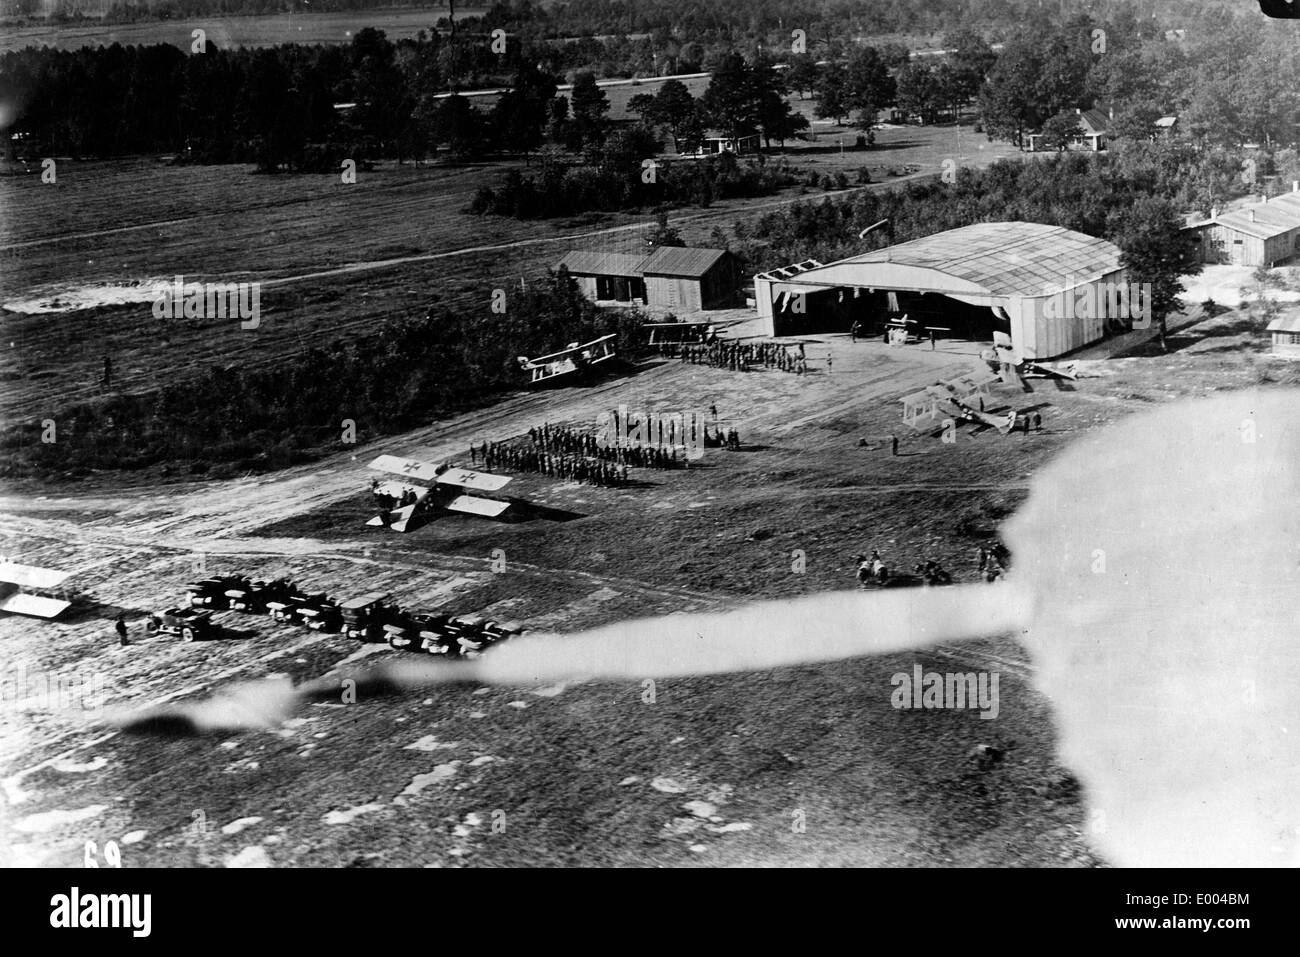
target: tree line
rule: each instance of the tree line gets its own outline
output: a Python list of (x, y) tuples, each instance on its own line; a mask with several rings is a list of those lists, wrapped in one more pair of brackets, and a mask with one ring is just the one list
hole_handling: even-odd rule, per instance
[(5, 462), (0, 474), (8, 477), (77, 478), (99, 469), (132, 471), (157, 466), (216, 477), (281, 468), (345, 449), (345, 419), (355, 423), (355, 442), (365, 442), (484, 404), (504, 390), (518, 388), (526, 381), (516, 357), (546, 355), (568, 343), (617, 332), (622, 353), (635, 352), (644, 316), (634, 311), (607, 312), (594, 307), (567, 276), (552, 274), (508, 295), (505, 314), (487, 314), (435, 306), (426, 315), (388, 320), (371, 334), (314, 347), (266, 368), (212, 367), (207, 373), (143, 394), (117, 395), (64, 408), (56, 417), (55, 442), (43, 442), (40, 422), (9, 426), (0, 436)]

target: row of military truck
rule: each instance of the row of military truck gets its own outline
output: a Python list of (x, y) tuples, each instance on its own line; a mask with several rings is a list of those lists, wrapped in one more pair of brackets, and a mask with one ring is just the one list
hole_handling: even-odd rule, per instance
[(385, 593), (374, 593), (339, 602), (322, 592), (310, 592), (287, 578), (256, 582), (240, 575), (206, 578), (188, 586), (188, 607), (170, 609), (163, 613), (159, 630), (193, 641), (216, 637), (216, 628), (211, 619), (213, 611), (228, 610), (269, 616), (275, 620), (301, 625), (316, 631), (338, 633), (350, 639), (374, 643), (387, 642), (393, 649), (452, 657), (473, 656), (492, 645), (522, 634), (526, 630), (518, 623), (497, 621), (483, 616), (404, 610)]

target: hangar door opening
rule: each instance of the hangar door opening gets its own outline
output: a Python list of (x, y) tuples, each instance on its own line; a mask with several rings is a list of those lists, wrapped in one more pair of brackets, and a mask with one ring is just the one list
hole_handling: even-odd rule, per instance
[(938, 339), (950, 338), (984, 342), (992, 342), (994, 330), (1010, 334), (1010, 323), (987, 306), (974, 305), (941, 294), (902, 290), (870, 290), (858, 287), (817, 287), (792, 285), (777, 295), (773, 304), (773, 326), (775, 335), (784, 336), (839, 332), (848, 333), (856, 320), (866, 336), (883, 336), (887, 328), (906, 319), (908, 329), (924, 339), (933, 328)]

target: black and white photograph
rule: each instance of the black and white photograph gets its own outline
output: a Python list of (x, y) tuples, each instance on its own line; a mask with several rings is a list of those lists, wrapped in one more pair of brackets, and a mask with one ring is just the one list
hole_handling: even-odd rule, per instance
[[(1252, 925), (1245, 887), (1206, 872), (1300, 867), (1300, 4), (1260, 0), (0, 0), (0, 866), (110, 878), (137, 869), (328, 869), (427, 869), (1039, 869), (1135, 873), (1124, 894), (1094, 907), (1100, 924), (1235, 933)], [(136, 908), (116, 913), (71, 878), (40, 920), (53, 928), (148, 927)], [(1144, 868), (1202, 873), (1184, 884), (1140, 880)]]

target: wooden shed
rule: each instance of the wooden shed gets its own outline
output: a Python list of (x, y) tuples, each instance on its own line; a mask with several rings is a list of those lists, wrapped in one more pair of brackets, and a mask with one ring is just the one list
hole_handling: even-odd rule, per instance
[(680, 247), (660, 247), (647, 257), (641, 267), (649, 306), (686, 311), (697, 311), (729, 305), (738, 286), (738, 269), (734, 257), (726, 250)]
[(1206, 263), (1272, 267), (1300, 256), (1300, 192), (1293, 186), (1293, 191), (1264, 202), (1251, 203), (1225, 213), (1215, 212), (1208, 221), (1191, 226), (1199, 235), (1201, 243), (1201, 259)]
[(1271, 321), (1267, 327), (1267, 331), (1272, 335), (1272, 355), (1292, 359), (1300, 359), (1300, 310), (1296, 310), (1288, 315), (1278, 317)]
[(558, 265), (566, 269), (586, 298), (596, 302), (642, 304), (646, 302), (646, 288), (641, 273), (641, 266), (647, 257), (639, 255), (607, 252), (576, 250), (569, 252)]

